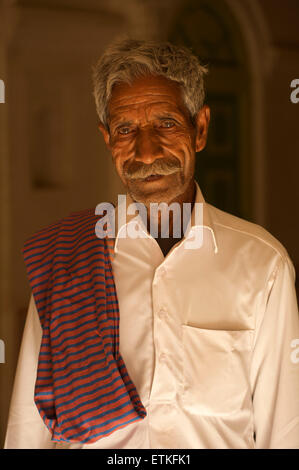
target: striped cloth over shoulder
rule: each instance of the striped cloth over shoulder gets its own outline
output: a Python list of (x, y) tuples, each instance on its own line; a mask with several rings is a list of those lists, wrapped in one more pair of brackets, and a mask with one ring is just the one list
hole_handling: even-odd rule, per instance
[(98, 238), (95, 233), (95, 226), (99, 218), (92, 209), (72, 214), (58, 222), (36, 233), (24, 245), (23, 253), (29, 279), (43, 331), (35, 388), (35, 403), (42, 418), (52, 435), (52, 440), (57, 441), (92, 443), (137, 420), (143, 419), (146, 414), (135, 387), (130, 378), (119, 350), (119, 312), (118, 303), (109, 254), (109, 242), (107, 238)]

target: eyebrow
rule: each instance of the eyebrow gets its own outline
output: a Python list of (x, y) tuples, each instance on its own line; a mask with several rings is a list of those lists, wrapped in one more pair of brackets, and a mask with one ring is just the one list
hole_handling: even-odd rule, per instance
[[(164, 112), (162, 111), (158, 111), (158, 114), (153, 113), (152, 119), (162, 119), (160, 120), (170, 119), (174, 120), (179, 123), (182, 121), (182, 117), (180, 113), (175, 110), (165, 110)], [(129, 126), (133, 124), (134, 124), (134, 120), (126, 120), (125, 118), (111, 115), (113, 116), (110, 116), (109, 128), (117, 129), (122, 126)]]
[[(117, 129), (122, 126), (129, 126), (133, 124), (134, 123), (131, 119), (131, 121), (126, 120), (122, 120), (118, 121), (117, 118), (111, 118), (109, 124), (109, 128)], [(115, 123), (112, 121), (116, 121)], [(120, 119), (122, 119), (121, 117)]]
[(132, 119), (131, 121), (126, 120), (128, 121), (121, 121), (117, 123), (116, 124), (117, 127), (124, 126), (128, 126), (132, 124), (133, 124), (133, 123)]
[(164, 113), (155, 116), (155, 119), (165, 119), (163, 120), (168, 119), (177, 120), (177, 115), (178, 117), (177, 113), (170, 114), (169, 112), (165, 112), (165, 114), (162, 114)]
[[(116, 119), (118, 118), (112, 118), (110, 121), (110, 127), (112, 124), (112, 126), (117, 128), (121, 126), (128, 126), (134, 124), (134, 121), (132, 120), (120, 120), (120, 121), (115, 123), (114, 125), (113, 121), (119, 121)], [(179, 115), (178, 117), (177, 113), (170, 114), (169, 112), (165, 112), (165, 114), (161, 113), (157, 115), (153, 116), (153, 119), (170, 119), (174, 120), (178, 119)]]
[(167, 109), (161, 110), (162, 109), (153, 110), (153, 117), (156, 119), (174, 119), (181, 120), (185, 118), (185, 114), (182, 109), (181, 109), (177, 106), (171, 106), (171, 109), (169, 106)]

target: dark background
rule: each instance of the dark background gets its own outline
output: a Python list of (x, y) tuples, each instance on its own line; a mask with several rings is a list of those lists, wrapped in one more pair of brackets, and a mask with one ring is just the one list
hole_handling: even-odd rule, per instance
[(211, 107), (211, 123), (207, 148), (198, 155), (196, 176), (206, 200), (224, 210), (262, 225), (284, 244), (295, 266), (299, 266), (298, 222), (297, 203), (299, 199), (298, 169), (299, 141), (299, 105), (290, 101), (290, 82), (299, 76), (299, 2), (294, 0), (91, 0), (0, 0), (0, 77), (5, 83), (5, 103), (0, 105), (0, 156), (1, 160), (0, 189), (0, 337), (5, 343), (5, 363), (0, 365), (0, 445), (4, 437), (15, 369), (30, 294), (21, 252), (25, 239), (38, 229), (73, 211), (93, 207), (103, 201), (117, 202), (117, 193), (124, 194), (97, 126), (97, 119), (92, 93), (91, 68), (108, 43), (125, 33), (138, 38), (161, 38), (189, 46), (211, 70), (207, 79), (207, 102)]

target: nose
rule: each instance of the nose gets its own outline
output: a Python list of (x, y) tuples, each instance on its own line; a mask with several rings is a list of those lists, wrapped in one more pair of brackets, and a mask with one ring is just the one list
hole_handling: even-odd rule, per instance
[(135, 160), (143, 162), (145, 164), (150, 164), (154, 162), (158, 158), (163, 157), (162, 149), (158, 137), (155, 133), (153, 129), (148, 127), (139, 128), (135, 141)]

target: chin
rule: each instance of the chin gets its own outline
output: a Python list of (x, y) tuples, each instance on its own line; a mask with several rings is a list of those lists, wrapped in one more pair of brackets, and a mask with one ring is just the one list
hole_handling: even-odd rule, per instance
[(154, 190), (145, 192), (139, 189), (135, 188), (129, 188), (129, 193), (133, 200), (137, 202), (142, 203), (147, 206), (151, 203), (160, 203), (164, 202), (168, 204), (176, 198), (182, 192), (175, 188), (167, 188), (163, 190)]
[(135, 184), (130, 182), (127, 186), (128, 192), (134, 201), (148, 205), (151, 203), (159, 203), (164, 202), (168, 204), (170, 203), (184, 192), (184, 179), (182, 175), (176, 174), (174, 178), (169, 178), (168, 182), (161, 185), (160, 187), (154, 183), (145, 189), (143, 185)]

